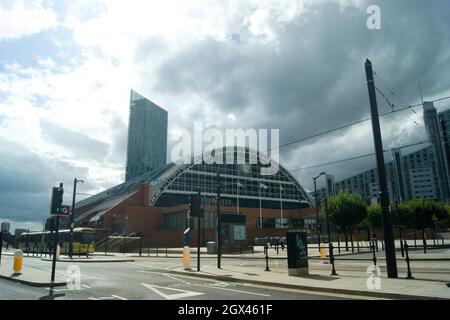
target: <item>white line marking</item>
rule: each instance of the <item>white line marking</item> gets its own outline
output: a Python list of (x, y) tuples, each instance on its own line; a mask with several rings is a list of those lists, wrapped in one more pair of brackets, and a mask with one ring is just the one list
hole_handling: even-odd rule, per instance
[(92, 288), (86, 285), (82, 284), (83, 288), (84, 287), (89, 289)]
[(111, 296), (121, 300), (128, 300), (128, 299), (115, 295), (113, 295)]
[[(191, 297), (201, 295), (205, 294), (204, 293), (189, 291), (179, 289), (175, 289), (167, 287), (163, 287), (152, 285), (150, 285), (143, 283), (140, 284), (154, 292), (167, 300), (173, 300), (183, 298)], [(158, 289), (170, 290), (173, 291), (179, 292), (181, 293), (169, 294), (165, 294), (159, 290)]]
[(204, 287), (218, 289), (223, 290), (227, 290), (229, 291), (242, 293), (256, 295), (261, 296), (270, 297), (270, 295), (257, 293), (244, 291), (240, 290), (224, 288), (223, 287), (209, 286), (205, 285), (195, 284), (195, 285)]

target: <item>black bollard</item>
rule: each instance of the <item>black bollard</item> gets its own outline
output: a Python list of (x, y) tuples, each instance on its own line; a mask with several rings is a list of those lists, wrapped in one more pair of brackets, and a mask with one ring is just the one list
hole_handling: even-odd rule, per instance
[(351, 250), (353, 254), (354, 252), (354, 247), (353, 234), (349, 235), (351, 236)]
[(376, 248), (375, 243), (376, 240), (372, 240), (372, 244), (371, 244), (373, 255), (373, 261), (375, 266), (377, 265), (376, 250), (375, 252)]
[(280, 245), (276, 244), (276, 248), (277, 256), (279, 253), (279, 246)]
[(140, 237), (139, 242), (139, 255), (141, 258), (142, 254), (142, 237)]
[(340, 235), (338, 235), (338, 253), (340, 254), (341, 253), (340, 240)]
[(334, 262), (335, 260), (333, 250), (333, 246), (331, 242), (329, 244), (329, 252), (330, 262), (332, 266), (332, 271), (331, 275), (337, 275), (335, 268)]
[(166, 246), (165, 252), (165, 256), (168, 257), (168, 249)]
[(268, 251), (268, 247), (266, 243), (265, 247), (265, 251), (266, 255), (265, 254), (266, 266), (265, 271), (270, 271), (269, 266), (269, 260)]
[(407, 279), (414, 279), (414, 278), (411, 273), (410, 266), (410, 260), (408, 252), (408, 245), (406, 239), (404, 242), (404, 247), (406, 256), (405, 260), (407, 264)]

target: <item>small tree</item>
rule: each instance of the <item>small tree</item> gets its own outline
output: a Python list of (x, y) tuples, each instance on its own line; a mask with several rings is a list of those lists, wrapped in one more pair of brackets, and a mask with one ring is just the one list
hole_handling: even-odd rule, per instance
[(365, 219), (360, 223), (359, 227), (367, 230), (367, 233), (368, 241), (370, 240), (371, 236), (370, 230), (375, 230), (373, 229), (381, 228), (381, 209), (380, 205), (376, 204), (373, 204), (367, 207), (367, 215)]
[(345, 191), (341, 191), (338, 195), (329, 199), (329, 207), (328, 207), (330, 219), (340, 231), (345, 231), (346, 250), (348, 250), (348, 232), (353, 230), (354, 227), (358, 225), (366, 218), (367, 214), (367, 207), (365, 202), (360, 196), (352, 195)]

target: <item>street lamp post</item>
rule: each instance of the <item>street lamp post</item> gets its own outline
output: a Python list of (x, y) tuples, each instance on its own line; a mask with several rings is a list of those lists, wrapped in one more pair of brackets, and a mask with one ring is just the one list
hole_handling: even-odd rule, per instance
[(330, 224), (328, 210), (328, 203), (327, 198), (322, 199), (322, 201), (323, 203), (324, 201), (324, 207), (327, 223), (327, 227), (328, 243), (331, 243), (331, 239)]
[(72, 258), (73, 254), (73, 248), (72, 246), (73, 240), (74, 218), (75, 212), (75, 207), (76, 191), (77, 183), (84, 183), (84, 181), (76, 178), (74, 178), (73, 196), (72, 207), (70, 218), (70, 227), (69, 246), (69, 257)]
[(316, 211), (316, 231), (318, 235), (318, 241), (319, 253), (320, 251), (320, 234), (321, 230), (319, 222), (319, 215), (318, 200), (317, 189), (316, 180), (321, 176), (326, 174), (325, 172), (321, 172), (318, 176), (314, 177), (313, 176), (314, 186), (315, 201)]

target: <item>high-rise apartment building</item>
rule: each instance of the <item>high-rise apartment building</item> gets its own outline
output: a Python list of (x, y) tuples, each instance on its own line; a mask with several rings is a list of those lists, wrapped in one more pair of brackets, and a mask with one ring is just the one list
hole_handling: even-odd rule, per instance
[(167, 139), (168, 117), (168, 112), (131, 89), (129, 120), (126, 167), (126, 181), (143, 174), (166, 165), (167, 159)]
[(447, 201), (449, 198), (449, 189), (448, 170), (447, 165), (445, 159), (441, 129), (439, 122), (436, 108), (434, 106), (433, 102), (424, 102), (423, 107), (424, 117), (424, 121), (428, 139), (432, 145), (437, 174), (438, 190), (438, 198), (442, 199), (443, 201)]

